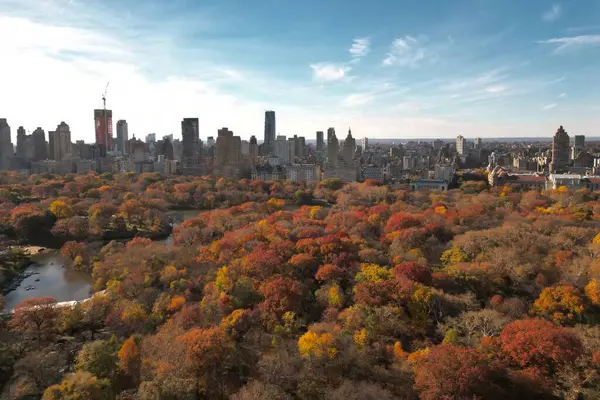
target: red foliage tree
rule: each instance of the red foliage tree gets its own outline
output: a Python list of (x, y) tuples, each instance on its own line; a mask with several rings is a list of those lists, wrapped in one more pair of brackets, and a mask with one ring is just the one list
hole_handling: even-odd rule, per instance
[(516, 321), (506, 326), (500, 336), (501, 349), (510, 364), (522, 370), (531, 376), (546, 377), (552, 376), (560, 367), (575, 362), (582, 353), (582, 344), (578, 337), (566, 328), (560, 327), (541, 319), (525, 319)]
[(49, 297), (39, 297), (24, 300), (16, 305), (11, 319), (9, 323), (10, 328), (36, 340), (38, 347), (40, 347), (43, 341), (51, 339), (56, 332), (59, 313), (56, 307), (56, 299)]
[(420, 392), (420, 398), (424, 400), (446, 400), (483, 398), (487, 399), (503, 397), (496, 391), (492, 382), (498, 367), (494, 363), (490, 363), (486, 356), (476, 350), (447, 344), (443, 344), (432, 348), (426, 356), (417, 359), (415, 367), (415, 389)]
[(422, 283), (427, 285), (431, 284), (432, 278), (431, 273), (428, 268), (418, 263), (414, 262), (408, 262), (408, 261), (400, 264), (394, 268), (395, 275), (398, 277), (403, 277), (411, 280), (417, 282)]
[(282, 276), (275, 276), (260, 286), (260, 292), (264, 298), (263, 302), (259, 304), (263, 320), (267, 326), (272, 327), (276, 324), (280, 323), (282, 315), (288, 311), (297, 312), (301, 311), (303, 295), (300, 284), (296, 281), (290, 278)]

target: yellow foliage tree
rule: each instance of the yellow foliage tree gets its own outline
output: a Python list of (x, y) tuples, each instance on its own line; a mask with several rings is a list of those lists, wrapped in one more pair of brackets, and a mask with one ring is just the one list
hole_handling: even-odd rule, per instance
[(325, 357), (332, 359), (336, 356), (337, 350), (334, 345), (335, 339), (331, 333), (318, 334), (312, 331), (308, 331), (298, 339), (298, 348), (301, 355), (308, 358), (312, 357), (317, 358), (321, 358)]
[(600, 305), (600, 287), (599, 283), (597, 279), (592, 279), (585, 287), (584, 291), (586, 296), (590, 301), (593, 304), (597, 306)]
[(356, 274), (355, 278), (357, 282), (367, 282), (365, 281), (379, 282), (384, 281), (392, 277), (392, 272), (385, 267), (375, 264), (365, 263), (360, 264), (360, 271)]
[(448, 250), (447, 250), (442, 254), (441, 259), (442, 262), (445, 266), (449, 266), (468, 261), (468, 256), (462, 249), (458, 248), (453, 248)]
[(418, 350), (409, 354), (407, 358), (408, 361), (413, 364), (415, 363), (421, 358), (425, 356), (429, 353), (429, 347), (426, 347), (426, 348)]
[(368, 336), (367, 329), (363, 328), (360, 330), (355, 331), (355, 332), (353, 336), (354, 341), (357, 345), (361, 347), (365, 346), (367, 342)]
[(343, 296), (340, 291), (339, 287), (337, 285), (333, 285), (335, 286), (330, 287), (328, 293), (328, 302), (331, 307), (337, 308), (342, 306), (343, 304)]
[(284, 207), (285, 203), (285, 200), (274, 198), (272, 198), (268, 200), (267, 204), (270, 209), (275, 210), (280, 210)]
[(58, 219), (62, 219), (71, 217), (72, 215), (72, 211), (70, 206), (63, 201), (59, 200), (56, 200), (51, 203), (49, 209)]
[(182, 308), (186, 301), (185, 297), (180, 295), (176, 295), (178, 296), (173, 296), (167, 309), (168, 312), (174, 312), (178, 311)]
[(538, 298), (534, 303), (532, 309), (532, 313), (552, 319), (556, 324), (564, 324), (576, 322), (580, 319), (584, 310), (583, 300), (578, 289), (570, 285), (563, 285), (554, 287), (548, 287), (544, 289)]
[(229, 276), (229, 268), (226, 266), (222, 266), (217, 272), (215, 282), (215, 286), (222, 292), (227, 292), (231, 290), (233, 286), (233, 283)]

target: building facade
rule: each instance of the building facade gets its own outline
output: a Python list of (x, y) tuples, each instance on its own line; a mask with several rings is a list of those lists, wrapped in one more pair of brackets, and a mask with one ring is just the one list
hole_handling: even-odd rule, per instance
[(265, 112), (264, 133), (264, 154), (267, 155), (274, 152), (274, 146), (276, 138), (276, 120), (275, 111), (270, 110)]
[(126, 144), (129, 140), (128, 133), (128, 125), (126, 120), (119, 120), (116, 125), (117, 135), (117, 141), (116, 146), (117, 152), (124, 155), (128, 155), (128, 150)]
[(321, 152), (325, 150), (324, 135), (323, 131), (317, 131), (316, 134), (316, 151)]
[(552, 172), (564, 170), (568, 166), (570, 159), (569, 149), (570, 147), (570, 139), (568, 134), (561, 125), (553, 137), (552, 148), (552, 160), (550, 164), (550, 169)]
[(199, 118), (184, 118), (181, 123), (182, 137), (182, 165), (186, 167), (195, 166), (198, 162), (198, 156), (197, 151), (199, 139)]
[(96, 144), (101, 148), (102, 156), (108, 151), (112, 151), (112, 138), (113, 134), (112, 123), (112, 110), (96, 109), (94, 112), (95, 132), (95, 136)]

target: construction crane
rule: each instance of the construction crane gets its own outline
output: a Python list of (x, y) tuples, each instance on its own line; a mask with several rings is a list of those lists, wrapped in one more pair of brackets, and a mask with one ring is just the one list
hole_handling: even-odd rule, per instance
[(109, 84), (109, 82), (107, 82), (104, 93), (102, 96), (103, 106), (104, 120), (105, 140), (104, 145), (107, 152), (108, 150), (108, 121), (106, 107), (106, 102), (107, 92)]

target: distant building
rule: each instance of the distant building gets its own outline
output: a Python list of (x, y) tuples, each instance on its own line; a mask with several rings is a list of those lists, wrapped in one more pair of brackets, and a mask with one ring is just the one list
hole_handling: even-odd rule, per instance
[(465, 139), (462, 135), (458, 135), (456, 139), (456, 150), (458, 154), (458, 155), (463, 156), (465, 153)]
[(258, 157), (258, 145), (257, 141), (256, 136), (252, 135), (250, 139), (249, 146), (249, 153), (250, 157), (253, 162), (257, 162), (256, 161)]
[(0, 170), (6, 170), (10, 168), (10, 160), (14, 157), (14, 152), (12, 143), (11, 138), (11, 129), (5, 118), (0, 118)]
[(265, 112), (264, 135), (264, 150), (265, 148), (264, 154), (266, 155), (274, 151), (274, 144), (276, 137), (276, 120), (275, 111), (270, 110)]
[(263, 165), (253, 165), (251, 172), (251, 179), (254, 180), (268, 181), (273, 180), (278, 180), (285, 179), (286, 175), (285, 169), (281, 166), (273, 166), (269, 164)]
[(342, 157), (344, 161), (345, 165), (352, 165), (356, 148), (356, 143), (354, 138), (352, 136), (350, 128), (348, 134), (344, 142), (342, 152)]
[(282, 135), (278, 135), (274, 143), (274, 155), (280, 159), (282, 164), (286, 165), (290, 163), (291, 158), (289, 141), (287, 140), (286, 136)]
[(327, 150), (328, 162), (331, 168), (336, 168), (339, 164), (338, 158), (339, 150), (339, 142), (336, 136), (334, 127), (327, 130)]
[(549, 174), (548, 179), (546, 183), (546, 189), (557, 189), (562, 186), (576, 189), (581, 188), (586, 186), (582, 183), (583, 175), (573, 174)]
[(574, 137), (574, 141), (573, 145), (571, 149), (571, 158), (572, 160), (576, 159), (579, 154), (585, 150), (585, 135), (575, 135)]
[(444, 143), (442, 140), (438, 139), (436, 139), (435, 141), (434, 139), (432, 146), (433, 144), (433, 149), (436, 151), (438, 151), (442, 149), (444, 145)]
[(477, 150), (481, 150), (482, 146), (482, 139), (480, 137), (476, 137), (474, 140), (474, 149)]
[(380, 182), (384, 182), (385, 178), (384, 169), (382, 166), (370, 165), (368, 165), (362, 168), (362, 176), (363, 180), (372, 180)]
[(309, 164), (293, 164), (286, 167), (286, 178), (294, 182), (319, 182), (321, 179), (321, 171), (319, 165)]
[(117, 141), (116, 146), (117, 152), (124, 155), (128, 154), (128, 149), (127, 151), (126, 144), (129, 140), (128, 133), (128, 125), (126, 120), (119, 120), (116, 125), (117, 135)]
[(157, 142), (156, 141), (156, 135), (155, 133), (151, 133), (146, 135), (146, 143), (148, 144)]
[(107, 151), (112, 151), (112, 138), (113, 134), (112, 123), (112, 110), (96, 109), (94, 111), (95, 133), (96, 144), (100, 147), (103, 156)]
[(316, 151), (319, 152), (323, 151), (325, 150), (324, 135), (323, 131), (317, 131), (316, 134)]
[(234, 136), (232, 131), (225, 127), (218, 130), (218, 136), (216, 141), (215, 156), (215, 166), (225, 166), (223, 165), (237, 166), (241, 159), (241, 138), (238, 136)]
[(45, 134), (44, 130), (40, 127), (39, 127), (32, 133), (34, 154), (33, 159), (36, 161), (40, 161), (48, 159), (47, 150), (46, 145)]
[(428, 179), (421, 178), (411, 182), (410, 185), (412, 190), (417, 191), (425, 189), (428, 190), (440, 191), (444, 191), (448, 190), (448, 182), (445, 181)]
[(562, 126), (560, 126), (553, 138), (552, 147), (552, 160), (550, 166), (550, 170), (553, 172), (564, 170), (568, 166), (570, 159), (569, 149), (570, 145), (570, 140), (569, 136)]
[(368, 139), (367, 137), (363, 137), (362, 140), (362, 150), (365, 151), (366, 151), (366, 150), (368, 146)]
[(198, 152), (199, 134), (199, 118), (184, 118), (181, 123), (182, 139), (182, 164), (184, 167), (188, 167), (197, 165), (199, 156)]
[(449, 183), (453, 181), (454, 177), (455, 170), (454, 165), (450, 164), (446, 165), (438, 164), (436, 164), (434, 172), (434, 176), (436, 180), (440, 180)]
[(72, 154), (71, 143), (71, 135), (69, 126), (63, 121), (57, 127), (52, 136), (51, 147), (50, 145), (51, 151), (50, 157), (56, 161), (60, 161), (64, 158)]

